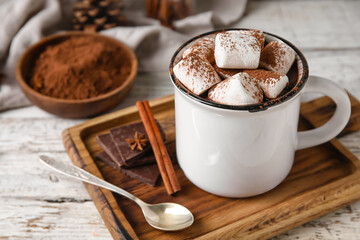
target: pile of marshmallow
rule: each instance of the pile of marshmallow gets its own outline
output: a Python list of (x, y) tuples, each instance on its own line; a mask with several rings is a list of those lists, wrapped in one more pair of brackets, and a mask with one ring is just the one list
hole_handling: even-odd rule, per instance
[(294, 50), (284, 43), (279, 41), (271, 41), (264, 48), (265, 38), (262, 32), (258, 30), (234, 30), (222, 32), (208, 36), (197, 41), (192, 46), (185, 50), (181, 61), (177, 63), (173, 69), (175, 75), (182, 84), (193, 93), (197, 95), (206, 94), (210, 100), (218, 103), (230, 105), (244, 105), (262, 103), (264, 95), (270, 99), (277, 98), (289, 83), (287, 74), (295, 60), (295, 54)]

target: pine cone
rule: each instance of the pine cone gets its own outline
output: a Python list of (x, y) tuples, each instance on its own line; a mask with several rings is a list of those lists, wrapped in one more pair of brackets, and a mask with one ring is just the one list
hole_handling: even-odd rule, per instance
[(73, 29), (78, 30), (93, 31), (93, 32), (111, 28), (117, 26), (122, 25), (126, 25), (127, 23), (125, 16), (121, 15), (121, 11), (124, 7), (124, 4), (119, 0), (80, 0), (74, 4), (73, 9)]

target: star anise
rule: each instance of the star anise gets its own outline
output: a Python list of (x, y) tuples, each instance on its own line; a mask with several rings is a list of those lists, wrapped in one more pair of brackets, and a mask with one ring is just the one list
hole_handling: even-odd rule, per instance
[(147, 145), (148, 141), (148, 139), (146, 139), (145, 134), (138, 135), (140, 134), (136, 131), (134, 135), (134, 139), (127, 138), (125, 139), (128, 144), (132, 150), (136, 150), (135, 149), (139, 150), (143, 150), (146, 145)]

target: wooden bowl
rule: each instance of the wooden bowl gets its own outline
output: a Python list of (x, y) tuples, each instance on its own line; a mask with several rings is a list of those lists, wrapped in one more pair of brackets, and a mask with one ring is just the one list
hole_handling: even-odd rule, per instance
[[(33, 104), (50, 113), (67, 118), (83, 118), (97, 115), (114, 107), (120, 103), (126, 96), (132, 87), (137, 73), (138, 62), (133, 51), (123, 43), (110, 37), (94, 33), (75, 32), (75, 31), (48, 36), (42, 39), (37, 43), (31, 46), (22, 56), (17, 64), (16, 73), (17, 81), (25, 95)], [(123, 50), (124, 57), (127, 57), (131, 63), (131, 72), (127, 79), (117, 88), (111, 91), (93, 98), (74, 100), (63, 99), (47, 96), (36, 91), (29, 85), (30, 75), (35, 62), (41, 53), (45, 50), (47, 46), (59, 43), (73, 36), (84, 36), (101, 39), (109, 42), (109, 44), (115, 44)]]

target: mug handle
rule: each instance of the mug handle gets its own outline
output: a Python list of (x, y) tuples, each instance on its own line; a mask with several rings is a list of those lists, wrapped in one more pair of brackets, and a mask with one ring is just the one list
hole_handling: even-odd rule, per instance
[(336, 109), (335, 113), (332, 117), (327, 123), (322, 126), (312, 130), (298, 132), (298, 141), (297, 150), (306, 148), (321, 144), (330, 140), (339, 134), (344, 128), (349, 120), (351, 112), (351, 104), (348, 96), (344, 89), (339, 85), (328, 79), (317, 76), (310, 76), (304, 90), (303, 89), (304, 93), (309, 92), (318, 93), (322, 93), (330, 97), (334, 101), (336, 105)]

